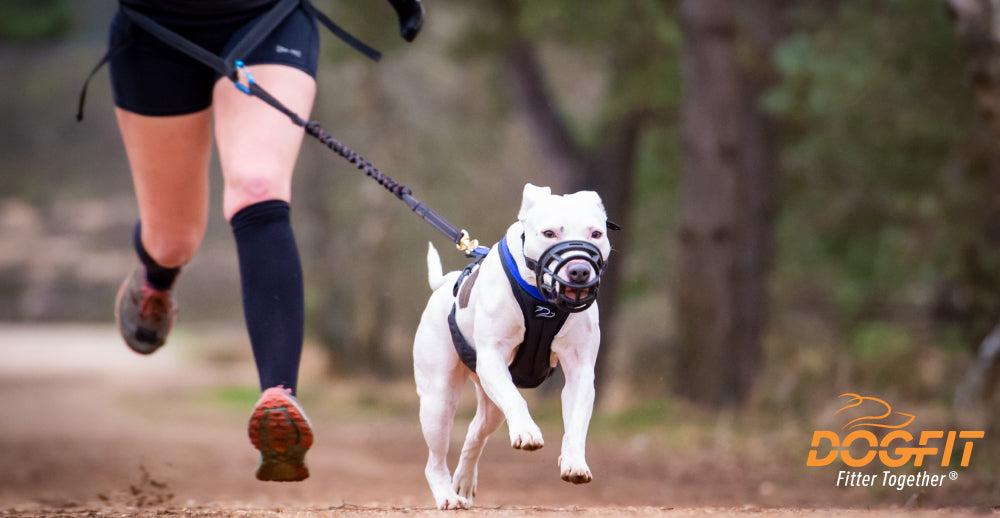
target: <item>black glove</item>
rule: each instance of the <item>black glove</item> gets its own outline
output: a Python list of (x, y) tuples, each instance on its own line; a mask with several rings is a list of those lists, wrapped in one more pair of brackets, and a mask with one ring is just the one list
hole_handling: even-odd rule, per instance
[(389, 0), (389, 2), (395, 10), (399, 19), (399, 24), (401, 37), (408, 42), (412, 42), (416, 37), (422, 27), (425, 10), (420, 0)]

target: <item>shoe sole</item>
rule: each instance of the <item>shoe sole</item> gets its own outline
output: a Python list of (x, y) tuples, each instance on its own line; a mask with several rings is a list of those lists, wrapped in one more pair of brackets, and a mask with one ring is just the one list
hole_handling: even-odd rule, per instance
[(312, 445), (313, 435), (309, 422), (300, 406), (280, 386), (265, 390), (250, 419), (248, 430), (249, 437), (254, 447), (260, 451), (260, 459), (255, 478), (264, 481), (300, 481), (308, 478), (309, 472), (304, 462), (305, 453)]

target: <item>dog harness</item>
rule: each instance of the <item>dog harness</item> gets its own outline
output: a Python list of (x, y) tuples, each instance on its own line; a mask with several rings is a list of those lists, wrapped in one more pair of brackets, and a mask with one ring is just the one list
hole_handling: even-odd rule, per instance
[[(552, 341), (564, 324), (570, 313), (562, 310), (545, 300), (536, 287), (531, 285), (520, 276), (515, 260), (511, 254), (505, 238), (500, 241), (501, 263), (524, 319), (525, 331), (523, 339), (509, 368), (513, 383), (519, 388), (536, 388), (554, 373), (555, 369), (550, 363)], [(456, 322), (456, 302), (447, 318), (454, 346), (461, 361), (472, 371), (476, 371), (476, 351), (463, 336)], [(470, 286), (478, 272), (478, 265), (485, 256), (480, 256), (467, 268), (456, 284), (456, 294), (464, 279)], [(469, 287), (461, 286), (463, 294), (468, 292)]]

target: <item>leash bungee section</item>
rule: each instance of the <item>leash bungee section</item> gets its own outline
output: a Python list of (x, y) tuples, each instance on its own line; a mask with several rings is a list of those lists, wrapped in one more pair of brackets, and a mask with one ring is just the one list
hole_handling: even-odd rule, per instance
[[(306, 133), (362, 171), (368, 176), (405, 203), (412, 211), (455, 244), (458, 249), (468, 255), (476, 254), (479, 240), (472, 239), (467, 231), (457, 227), (424, 203), (412, 196), (412, 189), (395, 181), (363, 157), (330, 135), (316, 121), (307, 121), (285, 106), (255, 82), (253, 76), (242, 61), (235, 61), (237, 77), (232, 80), (239, 90), (250, 96), (256, 97), (286, 115), (292, 123), (303, 128)], [(240, 76), (245, 78), (246, 84), (240, 83)]]
[[(303, 119), (256, 83), (248, 68), (239, 58), (252, 50), (290, 14), (299, 6), (311, 14), (340, 39), (374, 61), (381, 59), (381, 53), (361, 41), (337, 25), (307, 0), (280, 0), (273, 8), (261, 17), (258, 21), (225, 57), (218, 56), (174, 32), (145, 15), (126, 6), (120, 6), (120, 11), (130, 22), (134, 23), (165, 43), (214, 70), (219, 74), (230, 79), (241, 92), (261, 100), (285, 115), (296, 125), (303, 128), (304, 132), (358, 168), (406, 204), (409, 209), (454, 243), (459, 250), (472, 258), (479, 250), (478, 241), (471, 238), (468, 232), (455, 226), (431, 208), (413, 196), (410, 188), (395, 181), (357, 153), (330, 135), (316, 122)], [(82, 120), (87, 87), (93, 77), (119, 49), (111, 48), (104, 56), (86, 79), (80, 96), (77, 119)]]

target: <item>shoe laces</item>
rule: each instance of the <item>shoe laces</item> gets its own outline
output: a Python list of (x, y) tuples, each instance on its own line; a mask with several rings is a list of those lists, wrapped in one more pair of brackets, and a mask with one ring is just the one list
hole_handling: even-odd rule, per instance
[(149, 318), (159, 320), (173, 312), (171, 295), (170, 290), (158, 290), (145, 283), (141, 289), (141, 298), (139, 306), (139, 313), (142, 318)]

